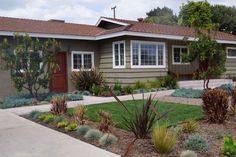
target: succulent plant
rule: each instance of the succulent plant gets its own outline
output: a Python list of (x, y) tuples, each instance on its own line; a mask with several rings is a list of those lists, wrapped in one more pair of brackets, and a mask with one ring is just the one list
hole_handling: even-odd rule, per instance
[(90, 131), (90, 127), (86, 125), (80, 125), (82, 126), (78, 126), (76, 131), (78, 135), (85, 135), (86, 134), (89, 129)]
[(92, 141), (99, 140), (101, 138), (102, 134), (102, 132), (96, 129), (91, 129), (85, 134), (84, 138), (85, 136), (85, 139)]
[(99, 140), (99, 144), (103, 146), (108, 146), (109, 145), (116, 144), (118, 140), (117, 137), (111, 134), (106, 133), (106, 134), (103, 135)]

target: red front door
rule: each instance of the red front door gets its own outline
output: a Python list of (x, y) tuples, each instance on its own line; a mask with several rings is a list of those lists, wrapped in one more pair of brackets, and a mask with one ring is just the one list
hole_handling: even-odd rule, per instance
[(67, 82), (67, 59), (66, 52), (61, 52), (57, 54), (57, 63), (59, 67), (60, 68), (56, 70), (53, 75), (52, 78), (50, 85), (50, 90), (51, 92), (55, 92), (59, 93), (62, 92), (66, 92), (68, 91)]

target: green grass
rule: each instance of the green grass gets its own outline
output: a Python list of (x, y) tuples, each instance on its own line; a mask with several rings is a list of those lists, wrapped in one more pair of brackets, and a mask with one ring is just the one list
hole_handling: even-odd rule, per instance
[[(181, 104), (163, 102), (159, 102), (158, 104), (159, 106), (159, 110), (160, 112), (164, 112), (168, 110), (171, 110), (168, 114), (162, 121), (167, 122), (170, 124), (174, 124), (188, 119), (193, 119), (197, 120), (203, 118), (203, 114), (200, 106), (187, 105)], [(113, 103), (108, 103), (92, 105), (87, 106), (87, 109), (86, 116), (89, 120), (97, 122), (99, 120), (98, 117), (97, 113), (99, 110), (103, 110), (107, 111), (112, 115), (112, 119), (116, 127), (125, 129), (124, 128), (122, 124), (122, 115), (125, 116), (129, 116), (125, 111), (123, 107), (119, 105), (115, 102), (111, 102)], [(125, 104), (128, 109), (132, 111), (134, 111), (135, 107), (133, 103), (133, 101), (126, 101)], [(143, 101), (136, 101), (138, 107), (141, 107)]]

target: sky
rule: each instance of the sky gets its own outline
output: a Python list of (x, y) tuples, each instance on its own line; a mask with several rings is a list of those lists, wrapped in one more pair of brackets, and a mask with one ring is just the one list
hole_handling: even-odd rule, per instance
[[(56, 19), (66, 20), (64, 21), (74, 23), (95, 24), (100, 16), (113, 17), (113, 13), (110, 7), (117, 6), (116, 13), (116, 17), (119, 18), (135, 20), (141, 17), (146, 17), (146, 12), (147, 12), (156, 7), (162, 7), (166, 6), (173, 9), (174, 13), (178, 14), (179, 9), (182, 4), (187, 2), (187, 0), (0, 0), (0, 16), (15, 17), (22, 18), (39, 19), (43, 20)], [(223, 4), (229, 6), (236, 5), (236, 0), (207, 0), (212, 4)]]

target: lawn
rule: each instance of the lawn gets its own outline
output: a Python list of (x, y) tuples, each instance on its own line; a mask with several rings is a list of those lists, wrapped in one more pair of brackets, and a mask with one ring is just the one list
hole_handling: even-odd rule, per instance
[[(166, 121), (170, 124), (174, 124), (188, 119), (199, 119), (203, 118), (203, 114), (200, 106), (187, 105), (181, 104), (163, 102), (159, 102), (158, 104), (159, 106), (159, 110), (160, 112), (164, 112), (168, 110), (171, 110), (168, 114), (161, 122)], [(121, 115), (125, 116), (129, 116), (125, 111), (123, 107), (119, 105), (115, 102), (111, 102), (113, 103), (109, 103), (99, 104), (87, 106), (87, 109), (86, 116), (89, 120), (97, 122), (98, 121), (98, 117), (97, 113), (99, 110), (103, 110), (109, 112), (112, 116), (113, 121), (116, 127), (123, 128), (124, 128), (122, 124), (122, 119)], [(125, 104), (128, 109), (134, 111), (135, 107), (133, 101), (126, 101)], [(137, 106), (141, 108), (143, 101), (136, 101)]]

